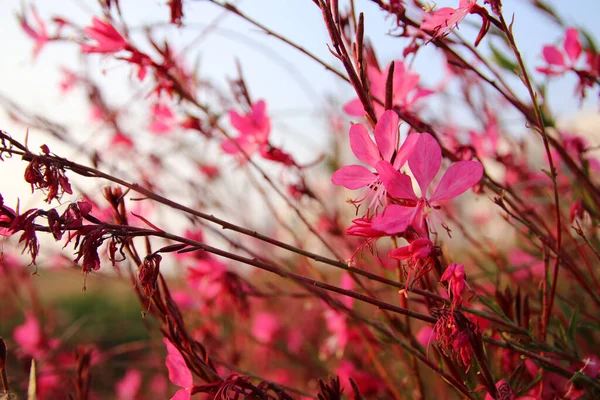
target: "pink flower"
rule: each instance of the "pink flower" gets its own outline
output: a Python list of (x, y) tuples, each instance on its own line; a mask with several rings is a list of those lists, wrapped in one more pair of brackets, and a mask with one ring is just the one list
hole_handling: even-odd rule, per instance
[[(411, 108), (417, 100), (432, 93), (430, 90), (420, 89), (418, 85), (420, 78), (418, 74), (409, 72), (402, 61), (396, 60), (394, 63), (393, 88), (393, 93), (392, 104), (407, 109)], [(385, 71), (381, 71), (374, 66), (367, 66), (367, 72), (371, 94), (377, 99), (381, 101), (385, 101), (386, 91), (386, 84), (390, 66), (386, 67)], [(355, 98), (342, 107), (346, 113), (352, 116), (363, 117), (366, 113), (362, 104), (359, 98)], [(372, 102), (376, 117), (380, 118), (385, 111), (383, 106), (377, 102)]]
[(121, 380), (118, 381), (115, 388), (115, 391), (118, 399), (127, 400), (135, 399), (137, 396), (140, 390), (142, 382), (142, 375), (140, 371), (136, 369), (128, 369), (126, 373)]
[(183, 356), (177, 348), (167, 338), (163, 338), (163, 342), (166, 344), (168, 354), (165, 363), (168, 370), (169, 379), (173, 384), (182, 388), (175, 393), (171, 400), (187, 400), (191, 399), (191, 391), (193, 387), (193, 379), (191, 371), (187, 365)]
[(382, 182), (390, 196), (405, 204), (392, 204), (387, 207), (382, 214), (374, 218), (372, 227), (390, 234), (397, 234), (405, 231), (408, 226), (412, 224), (415, 229), (424, 236), (426, 236), (426, 219), (424, 213), (427, 209), (434, 209), (445, 202), (460, 195), (473, 186), (480, 180), (483, 174), (483, 168), (480, 162), (474, 161), (459, 161), (450, 166), (442, 177), (432, 195), (428, 196), (427, 191), (432, 181), (438, 173), (440, 168), (442, 159), (441, 148), (435, 139), (429, 133), (423, 133), (419, 137), (408, 160), (410, 168), (421, 190), (421, 197), (417, 197), (413, 190), (411, 178), (407, 175), (400, 173), (388, 163), (378, 162), (376, 167)]
[(165, 104), (157, 104), (152, 105), (151, 109), (152, 115), (152, 121), (150, 124), (149, 129), (153, 134), (161, 135), (172, 131), (175, 126), (175, 116), (173, 112), (169, 106)]
[(48, 339), (45, 335), (36, 317), (30, 313), (25, 316), (25, 322), (14, 329), (13, 338), (20, 347), (20, 350), (26, 355), (38, 360), (45, 358), (49, 352), (57, 348), (60, 343), (58, 339)]
[(576, 28), (568, 28), (566, 31), (562, 50), (555, 46), (551, 45), (544, 46), (542, 52), (543, 57), (548, 66), (536, 68), (538, 72), (551, 76), (555, 76), (560, 75), (569, 70), (574, 69), (575, 65), (582, 54), (582, 46), (579, 40), (579, 34)]
[(255, 339), (259, 342), (264, 344), (271, 343), (274, 339), (277, 333), (281, 329), (281, 325), (277, 316), (274, 314), (267, 312), (259, 312), (254, 318), (252, 329), (252, 334)]
[(526, 279), (530, 280), (533, 278), (539, 278), (544, 276), (544, 262), (538, 258), (520, 249), (515, 249), (509, 254), (508, 259), (511, 267), (515, 268), (513, 275), (514, 278), (518, 280)]
[(420, 28), (424, 30), (433, 31), (434, 35), (433, 36), (438, 38), (446, 35), (452, 31), (473, 9), (476, 5), (476, 0), (460, 0), (458, 8), (444, 7), (438, 10), (432, 15), (426, 18), (426, 20), (421, 24)]
[(435, 332), (433, 328), (429, 325), (424, 325), (419, 331), (416, 336), (416, 339), (421, 346), (425, 348), (427, 348), (432, 341), (435, 340)]
[[(496, 383), (497, 395), (496, 400), (535, 400), (535, 398), (530, 396), (521, 396), (516, 398), (509, 384), (503, 379)], [(492, 396), (488, 393), (484, 400), (494, 400)]]
[(442, 275), (439, 282), (448, 282), (448, 292), (452, 298), (452, 305), (455, 307), (459, 307), (462, 302), (462, 296), (466, 288), (466, 275), (464, 269), (464, 265), (460, 264), (452, 263), (447, 268)]
[(422, 276), (429, 272), (433, 266), (431, 258), (439, 252), (439, 248), (435, 247), (429, 239), (425, 238), (419, 238), (414, 240), (407, 246), (400, 247), (389, 252), (388, 255), (392, 258), (405, 261), (408, 270), (407, 277), (407, 288), (410, 289), (414, 283), (416, 281)]
[(35, 44), (33, 53), (33, 57), (36, 58), (49, 40), (44, 21), (40, 17), (36, 9), (32, 4), (31, 9), (34, 18), (39, 28), (36, 30), (29, 24), (24, 15), (17, 15), (21, 26), (28, 36), (35, 40)]
[[(374, 168), (379, 163), (385, 163), (392, 169), (399, 169), (404, 165), (418, 138), (418, 135), (410, 135), (399, 149), (397, 149), (398, 137), (398, 126), (399, 120), (398, 116), (394, 111), (388, 110), (381, 117), (377, 123), (374, 134), (375, 142), (371, 139), (365, 126), (361, 124), (353, 124), (349, 132), (351, 149), (358, 160)], [(366, 193), (358, 199), (354, 200), (354, 203), (360, 203), (368, 197), (373, 196), (368, 208), (376, 207), (385, 200), (385, 189), (381, 184), (380, 176), (361, 165), (347, 165), (334, 172), (331, 180), (333, 184), (340, 185), (352, 190), (367, 188)]]
[(235, 142), (249, 155), (257, 151), (259, 147), (268, 143), (271, 127), (270, 119), (266, 113), (266, 104), (263, 99), (253, 104), (249, 113), (241, 115), (234, 110), (229, 110), (230, 124), (240, 132), (238, 138), (226, 140), (222, 144), (223, 151), (229, 154), (236, 154), (240, 152)]
[(121, 35), (110, 23), (102, 21), (96, 17), (93, 17), (92, 22), (92, 26), (85, 27), (84, 31), (88, 37), (97, 42), (93, 45), (82, 44), (81, 48), (83, 53), (101, 53), (108, 54), (117, 52), (128, 48), (128, 45), (126, 41)]

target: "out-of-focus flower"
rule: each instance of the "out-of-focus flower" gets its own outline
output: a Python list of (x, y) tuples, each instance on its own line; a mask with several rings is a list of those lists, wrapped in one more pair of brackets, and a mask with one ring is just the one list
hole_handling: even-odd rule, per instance
[(92, 22), (92, 26), (85, 27), (84, 31), (89, 38), (96, 42), (92, 45), (86, 44), (81, 44), (81, 49), (83, 53), (99, 53), (108, 54), (117, 52), (128, 48), (127, 42), (119, 32), (108, 22), (103, 21), (96, 17), (93, 17)]
[(26, 33), (30, 37), (35, 41), (33, 56), (35, 59), (39, 55), (43, 47), (48, 43), (49, 39), (44, 21), (40, 17), (35, 6), (31, 5), (31, 11), (35, 20), (37, 25), (37, 29), (34, 29), (27, 20), (24, 14), (18, 16), (19, 21), (22, 28)]
[(448, 34), (462, 22), (469, 13), (473, 10), (476, 5), (476, 0), (460, 0), (458, 7), (455, 9), (451, 7), (445, 7), (441, 8), (428, 17), (426, 19), (421, 25), (421, 29), (434, 32), (434, 37), (441, 37)]
[[(394, 60), (393, 90), (392, 105), (400, 107), (404, 109), (409, 109), (413, 107), (418, 100), (433, 93), (431, 90), (419, 88), (419, 83), (420, 77), (417, 73), (409, 72), (402, 61)], [(367, 66), (367, 74), (369, 81), (369, 88), (372, 95), (377, 99), (381, 101), (385, 101), (387, 78), (390, 66), (386, 67), (385, 71), (381, 71), (374, 66)], [(344, 105), (343, 109), (349, 115), (363, 118), (366, 113), (362, 103), (358, 97)], [(377, 119), (381, 117), (385, 110), (382, 105), (375, 101), (372, 103)]]

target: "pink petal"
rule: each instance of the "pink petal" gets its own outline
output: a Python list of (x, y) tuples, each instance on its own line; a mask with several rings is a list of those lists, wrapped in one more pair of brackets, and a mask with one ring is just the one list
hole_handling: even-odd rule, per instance
[(366, 186), (373, 182), (376, 178), (373, 173), (363, 166), (359, 165), (347, 165), (334, 172), (331, 179), (332, 183), (336, 185), (340, 185), (352, 190), (355, 190)]
[(446, 269), (440, 278), (441, 283), (442, 282), (450, 280), (454, 274), (457, 264), (455, 263), (451, 263)]
[(383, 160), (391, 160), (393, 154), (397, 144), (398, 138), (398, 132), (399, 116), (392, 110), (386, 110), (383, 114), (376, 125), (374, 133), (376, 143)]
[(142, 375), (140, 371), (136, 369), (129, 369), (121, 380), (118, 381), (116, 385), (116, 392), (118, 399), (135, 399), (140, 390), (142, 382)]
[(566, 66), (563, 54), (559, 49), (554, 46), (545, 45), (543, 48), (542, 54), (547, 63), (551, 65)]
[(377, 67), (370, 65), (367, 69), (367, 76), (369, 81), (371, 94), (377, 98), (383, 101), (384, 100), (386, 84), (389, 65), (383, 73)]
[(582, 50), (582, 46), (579, 40), (579, 34), (576, 28), (568, 28), (565, 35), (564, 46), (565, 51), (568, 56), (573, 64), (577, 61), (581, 54)]
[(187, 365), (182, 355), (179, 351), (167, 338), (162, 338), (167, 348), (168, 353), (165, 363), (167, 367), (170, 381), (176, 385), (185, 388), (191, 387), (193, 384), (192, 374)]
[(191, 395), (189, 391), (185, 389), (179, 389), (171, 398), (171, 400), (189, 400), (191, 399)]
[(426, 198), (426, 192), (429, 185), (438, 172), (440, 168), (442, 158), (441, 149), (437, 141), (428, 133), (422, 133), (409, 158), (409, 166), (415, 177), (421, 190), (421, 196)]
[(349, 116), (363, 117), (366, 113), (360, 99), (356, 98), (357, 99), (352, 100), (344, 105), (343, 109)]
[(421, 24), (420, 28), (424, 30), (434, 30), (440, 26), (446, 23), (446, 21), (457, 11), (450, 7), (443, 7), (436, 11), (434, 14), (425, 16), (426, 20)]
[(354, 124), (350, 129), (349, 135), (350, 137), (350, 145), (355, 156), (362, 162), (373, 167), (381, 159), (379, 151), (370, 136), (365, 126), (361, 124)]
[(452, 165), (446, 172), (442, 178), (430, 200), (432, 202), (439, 202), (451, 199), (458, 196), (476, 184), (481, 178), (483, 174), (483, 168), (482, 164), (476, 161), (461, 161)]
[(410, 177), (395, 170), (389, 162), (385, 161), (381, 161), (376, 164), (376, 169), (383, 183), (389, 194), (398, 199), (409, 199), (416, 200), (418, 199), (412, 188), (412, 181)]
[(261, 343), (271, 343), (280, 329), (281, 325), (278, 318), (275, 314), (267, 312), (259, 312), (255, 317), (253, 323), (252, 330), (252, 334), (257, 341)]
[(404, 232), (408, 226), (412, 223), (414, 215), (416, 209), (411, 207), (404, 207), (396, 204), (392, 204), (387, 207), (382, 214), (375, 217), (372, 223), (373, 228), (391, 235)]
[(420, 137), (420, 134), (410, 134), (407, 138), (403, 143), (397, 153), (395, 157), (393, 165), (396, 170), (400, 169), (406, 162), (410, 156), (412, 152)]
[(402, 260), (410, 258), (412, 255), (412, 253), (409, 246), (404, 246), (391, 250), (388, 254), (388, 256), (395, 259)]
[(247, 122), (246, 118), (242, 116), (234, 110), (230, 110), (229, 112), (229, 116), (231, 125), (237, 129), (237, 130), (243, 134), (247, 134), (250, 129)]

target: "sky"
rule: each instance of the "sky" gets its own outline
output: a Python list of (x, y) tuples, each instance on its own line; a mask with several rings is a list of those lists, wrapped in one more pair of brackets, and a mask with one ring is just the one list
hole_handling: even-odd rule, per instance
[[(223, 11), (205, 1), (185, 1), (184, 31), (167, 25), (169, 15), (165, 0), (121, 0), (124, 17), (134, 29), (148, 23), (165, 24), (164, 33), (178, 49), (188, 48), (198, 57), (201, 75), (223, 88), (227, 87), (227, 78), (236, 77), (236, 60), (241, 60), (244, 74), (254, 98), (266, 98), (273, 119), (275, 140), (284, 148), (295, 148), (304, 160), (313, 160), (325, 144), (323, 132), (326, 117), (323, 105), (332, 96), (341, 104), (353, 97), (351, 87), (294, 49), (268, 36), (231, 14), (223, 16)], [(77, 45), (72, 43), (51, 44), (34, 60), (32, 56), (33, 44), (17, 24), (16, 13), (23, 9), (23, 0), (3, 0), (3, 11), (0, 15), (3, 32), (0, 40), (3, 56), (0, 66), (0, 95), (28, 109), (36, 111), (64, 124), (77, 133), (80, 142), (93, 144), (99, 128), (89, 124), (90, 112), (82, 93), (64, 96), (57, 89), (61, 78), (60, 67), (78, 65)], [(341, 69), (327, 49), (328, 36), (321, 22), (321, 14), (311, 0), (237, 0), (238, 7), (251, 17)], [(539, 54), (542, 44), (557, 43), (563, 38), (561, 33), (549, 19), (535, 17), (528, 2), (520, 0), (504, 0), (506, 15), (515, 13), (514, 32), (527, 64), (533, 67), (541, 63)], [(400, 55), (405, 43), (389, 34), (394, 21), (382, 17), (377, 6), (368, 1), (357, 0), (356, 5), (366, 13), (366, 35), (374, 42), (381, 65), (386, 64)], [(97, 72), (97, 78), (111, 90), (111, 103), (126, 107), (135, 85), (129, 82), (129, 69), (124, 63), (96, 56), (89, 59), (88, 67)], [(31, 1), (36, 6), (44, 20), (57, 15), (86, 26), (99, 11), (94, 0)], [(595, 38), (600, 38), (600, 25), (596, 22), (600, 12), (600, 2), (596, 0), (549, 1), (570, 25), (585, 27)], [(30, 193), (29, 188), (22, 180), (23, 165), (16, 160), (0, 164), (1, 192), (11, 202)], [(561, 81), (551, 87), (552, 107), (564, 118), (572, 117), (579, 106), (571, 96), (573, 81)], [(435, 61), (441, 59), (434, 51), (424, 51), (414, 60), (413, 69), (421, 74), (424, 85), (434, 85), (444, 73)], [(17, 137), (24, 137), (25, 128), (12, 122), (6, 113), (0, 112), (0, 128)], [(47, 142), (47, 137), (32, 129), (29, 135), (31, 147)], [(459, 33), (472, 38), (477, 33), (465, 24)], [(219, 25), (207, 35), (204, 29), (217, 18)], [(457, 1), (437, 1), (438, 6), (456, 5)]]

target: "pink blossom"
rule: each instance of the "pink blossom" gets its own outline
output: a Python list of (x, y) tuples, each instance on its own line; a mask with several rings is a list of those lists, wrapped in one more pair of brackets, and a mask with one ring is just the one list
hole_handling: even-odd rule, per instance
[[(394, 62), (393, 91), (392, 105), (399, 106), (405, 109), (409, 109), (421, 98), (434, 93), (429, 90), (419, 88), (419, 84), (420, 76), (415, 73), (409, 72), (402, 61), (396, 60)], [(371, 94), (377, 99), (381, 101), (385, 100), (387, 79), (390, 67), (389, 64), (383, 72), (374, 66), (367, 66), (367, 72)], [(363, 118), (366, 113), (362, 104), (359, 98), (356, 98), (344, 105), (343, 109), (349, 115)], [(377, 102), (372, 103), (377, 118), (381, 117), (385, 110), (383, 106)]]
[(435, 339), (435, 333), (433, 328), (429, 325), (424, 325), (419, 331), (416, 336), (416, 340), (422, 347), (427, 348), (431, 342)]
[(46, 337), (36, 317), (30, 313), (25, 316), (25, 322), (14, 329), (13, 338), (19, 346), (21, 351), (26, 355), (38, 360), (46, 357), (49, 352), (57, 348), (60, 343), (58, 339), (50, 339)]
[(399, 260), (404, 260), (408, 270), (407, 277), (407, 288), (411, 288), (414, 283), (422, 276), (426, 274), (434, 266), (431, 258), (439, 252), (439, 248), (435, 247), (429, 239), (425, 238), (419, 238), (414, 240), (407, 246), (400, 247), (393, 250), (388, 253), (389, 257)]
[(260, 312), (254, 317), (252, 329), (252, 334), (255, 339), (259, 342), (264, 344), (271, 343), (274, 339), (278, 331), (282, 328), (278, 318), (275, 314), (267, 312)]
[(127, 400), (135, 399), (139, 393), (141, 387), (142, 381), (142, 375), (140, 371), (136, 369), (128, 369), (122, 379), (117, 382), (115, 389), (116, 394), (118, 399)]
[(544, 262), (538, 258), (520, 249), (515, 249), (509, 254), (508, 259), (511, 267), (516, 268), (513, 273), (513, 277), (518, 280), (526, 279), (539, 278), (544, 276)]
[(241, 115), (235, 110), (229, 110), (229, 116), (231, 125), (241, 133), (237, 138), (224, 141), (221, 146), (224, 152), (230, 154), (236, 154), (240, 152), (239, 145), (249, 156), (257, 151), (259, 147), (268, 143), (271, 127), (271, 123), (266, 111), (266, 104), (263, 99), (253, 104), (249, 113)]
[(175, 115), (171, 109), (168, 105), (164, 104), (154, 103), (151, 108), (152, 118), (152, 122), (150, 123), (149, 130), (155, 134), (160, 135), (171, 132), (176, 125), (175, 120)]
[(94, 45), (82, 44), (81, 48), (83, 53), (101, 53), (108, 54), (117, 52), (128, 48), (128, 45), (126, 41), (122, 36), (109, 22), (105, 22), (94, 16), (92, 20), (92, 26), (85, 27), (84, 31), (88, 37), (96, 42)]
[(464, 269), (464, 265), (460, 264), (452, 263), (447, 268), (442, 275), (439, 282), (448, 282), (448, 292), (452, 297), (452, 305), (455, 307), (459, 307), (462, 302), (462, 296), (466, 288), (466, 275)]
[[(503, 379), (496, 383), (497, 395), (496, 400), (535, 400), (535, 398), (530, 396), (521, 396), (517, 398), (511, 388), (509, 384)], [(492, 396), (488, 393), (484, 400), (494, 400)]]
[(350, 360), (342, 360), (337, 368), (335, 372), (340, 378), (340, 383), (347, 391), (351, 391), (351, 387), (349, 382), (349, 378), (352, 378), (355, 382), (360, 392), (364, 396), (371, 396), (384, 389), (386, 385), (381, 379), (365, 371), (364, 368), (357, 368)]
[(582, 53), (582, 46), (579, 40), (579, 34), (576, 28), (568, 28), (566, 31), (562, 50), (553, 45), (545, 45), (542, 50), (542, 55), (548, 66), (536, 68), (538, 72), (551, 76), (555, 76), (560, 75), (569, 70), (574, 69), (576, 64)]
[(476, 184), (481, 178), (483, 174), (483, 168), (480, 162), (474, 161), (459, 161), (450, 166), (440, 180), (432, 195), (428, 196), (427, 191), (432, 181), (438, 173), (441, 166), (442, 156), (440, 147), (436, 140), (428, 133), (423, 133), (419, 137), (408, 160), (410, 168), (421, 190), (421, 196), (417, 197), (413, 190), (411, 178), (407, 175), (400, 173), (388, 163), (378, 162), (376, 167), (382, 182), (390, 196), (404, 204), (392, 204), (387, 207), (382, 214), (374, 218), (372, 227), (390, 234), (397, 234), (405, 231), (410, 224), (425, 237), (426, 233), (425, 214), (426, 209), (434, 209), (446, 202), (458, 196)]
[(169, 379), (173, 384), (182, 388), (175, 393), (171, 400), (187, 400), (191, 399), (191, 391), (193, 387), (193, 379), (192, 374), (183, 356), (177, 348), (172, 343), (169, 339), (163, 337), (163, 341), (166, 345), (168, 354), (165, 363), (168, 370)]
[(37, 58), (42, 49), (50, 39), (47, 33), (46, 26), (44, 22), (39, 15), (36, 8), (32, 4), (31, 9), (32, 13), (38, 27), (38, 30), (35, 29), (29, 24), (24, 15), (18, 15), (19, 22), (22, 28), (28, 36), (35, 40), (35, 44), (33, 53), (33, 57)]
[[(377, 123), (374, 133), (375, 141), (372, 140), (365, 126), (361, 124), (354, 124), (349, 131), (351, 148), (358, 160), (374, 168), (379, 163), (386, 163), (391, 169), (399, 169), (404, 165), (417, 141), (418, 135), (410, 135), (398, 150), (397, 150), (399, 117), (394, 111), (388, 110), (381, 117)], [(368, 208), (376, 207), (385, 200), (385, 189), (379, 175), (361, 165), (346, 165), (334, 172), (331, 179), (332, 183), (343, 186), (352, 190), (366, 188), (366, 193), (352, 202), (361, 204), (369, 195), (373, 197)]]
[(433, 14), (427, 17), (420, 27), (424, 30), (433, 31), (434, 35), (433, 36), (438, 38), (446, 35), (452, 31), (474, 8), (476, 5), (476, 0), (460, 0), (459, 5), (456, 9), (449, 7), (444, 7), (438, 10)]

